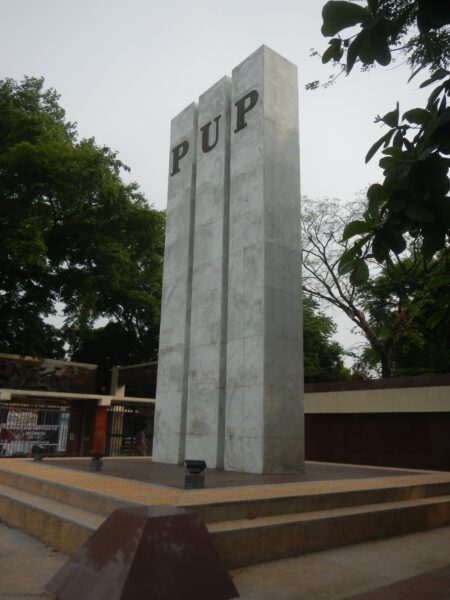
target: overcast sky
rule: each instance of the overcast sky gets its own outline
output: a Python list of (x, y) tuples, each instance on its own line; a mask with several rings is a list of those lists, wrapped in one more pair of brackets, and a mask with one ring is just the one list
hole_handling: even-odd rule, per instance
[(295, 63), (299, 67), (301, 173), (302, 193), (314, 198), (329, 197), (351, 200), (356, 193), (381, 177), (375, 158), (366, 166), (363, 159), (368, 148), (382, 133), (379, 125), (373, 123), (375, 115), (392, 110), (399, 99), (403, 111), (420, 104), (428, 92), (417, 90), (420, 80), (407, 86), (408, 69), (404, 66), (361, 73), (356, 71), (348, 78), (342, 77), (330, 88), (307, 93), (304, 84), (316, 79), (326, 80), (332, 69), (309, 55), (311, 48), (324, 49), (328, 42), (320, 35), (322, 0), (0, 0), (0, 78), (21, 79), (24, 75), (45, 77), (46, 85), (58, 91), (69, 120), (76, 121), (81, 138), (95, 136), (97, 142), (119, 152), (119, 158), (132, 169), (128, 178), (137, 182), (151, 204), (158, 208), (166, 207), (170, 122), (173, 117), (239, 63), (261, 45), (265, 44)]

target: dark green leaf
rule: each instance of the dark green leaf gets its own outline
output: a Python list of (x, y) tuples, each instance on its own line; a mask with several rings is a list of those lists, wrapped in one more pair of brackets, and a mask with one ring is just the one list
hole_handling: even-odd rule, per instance
[(386, 148), (381, 152), (386, 155), (393, 157), (397, 159), (405, 158), (405, 154), (400, 148), (393, 146)]
[(322, 63), (324, 64), (330, 61), (330, 60), (339, 61), (343, 54), (343, 51), (341, 47), (341, 40), (335, 38), (335, 39), (330, 40), (330, 44), (324, 53), (322, 57)]
[(383, 144), (385, 144), (385, 145), (389, 143), (394, 133), (394, 130), (391, 130), (384, 135), (376, 142), (375, 142), (369, 150), (365, 158), (365, 163), (368, 163), (370, 160)]
[(423, 88), (437, 81), (442, 79), (448, 75), (450, 75), (450, 72), (444, 69), (437, 69), (432, 75), (429, 79), (425, 80), (420, 86), (420, 88)]
[(399, 118), (399, 104), (397, 101), (397, 104), (396, 109), (390, 112), (383, 116), (381, 120), (390, 127), (396, 127), (398, 126)]
[(401, 130), (399, 129), (398, 129), (394, 137), (393, 142), (392, 142), (394, 147), (401, 149), (403, 145), (404, 138)]
[(391, 54), (389, 46), (387, 37), (387, 33), (384, 27), (379, 26), (375, 29), (374, 29), (371, 36), (375, 59), (379, 64), (383, 66), (387, 66), (391, 61)]
[(367, 194), (369, 201), (375, 201), (379, 204), (387, 199), (386, 193), (381, 184), (375, 183), (370, 186), (367, 192)]
[(359, 53), (364, 37), (361, 31), (356, 37), (350, 44), (347, 51), (347, 74), (349, 74), (353, 67), (358, 57)]
[(430, 282), (428, 287), (431, 289), (442, 287), (446, 285), (450, 284), (450, 274), (441, 274), (432, 278)]
[(361, 61), (364, 65), (368, 65), (373, 64), (376, 56), (376, 49), (372, 41), (372, 38), (370, 30), (364, 29), (359, 35), (361, 38), (361, 43), (359, 49), (359, 57)]
[(380, 233), (376, 233), (373, 240), (372, 245), (372, 251), (375, 258), (380, 264), (388, 257), (389, 253), (389, 248), (385, 241)]
[(373, 230), (373, 225), (364, 221), (357, 220), (347, 224), (344, 230), (342, 239), (345, 241), (355, 236), (363, 233), (367, 233)]
[(399, 196), (391, 196), (389, 200), (386, 204), (386, 207), (390, 212), (394, 213), (398, 213), (402, 211), (405, 205), (405, 199)]
[(437, 231), (432, 233), (425, 236), (424, 237), (421, 249), (422, 253), (425, 258), (430, 259), (433, 257), (435, 253), (445, 247), (445, 233)]
[(427, 326), (431, 329), (433, 329), (437, 327), (448, 315), (448, 310), (449, 309), (446, 308), (439, 310), (432, 314), (427, 321)]
[(385, 228), (382, 233), (384, 239), (385, 239), (388, 246), (395, 254), (399, 254), (403, 252), (406, 248), (406, 242), (402, 235), (397, 231), (393, 229)]
[(425, 124), (431, 117), (430, 113), (426, 110), (421, 108), (415, 108), (405, 112), (403, 116), (403, 120), (407, 120), (409, 123), (421, 125)]
[(322, 63), (325, 64), (327, 63), (334, 58), (335, 50), (334, 46), (329, 46), (325, 51), (322, 56)]
[(446, 25), (450, 24), (450, 11), (447, 3), (440, 0), (417, 0), (418, 2), (417, 22), (418, 28), (421, 33), (425, 33), (432, 29), (438, 29)]
[(403, 138), (403, 143), (408, 151), (412, 153), (414, 151), (414, 147), (412, 143), (406, 138)]
[(436, 217), (434, 213), (420, 204), (411, 202), (407, 202), (403, 210), (404, 214), (409, 218), (414, 221), (420, 222), (431, 223), (435, 220)]
[(361, 246), (359, 242), (353, 246), (349, 248), (341, 255), (338, 266), (338, 274), (343, 275), (348, 273), (353, 270), (354, 266), (354, 261), (356, 257), (360, 254), (361, 250)]
[(394, 157), (390, 156), (386, 156), (382, 158), (381, 158), (379, 162), (379, 166), (386, 170), (392, 167), (396, 164), (396, 160)]
[(428, 99), (427, 104), (427, 109), (430, 111), (437, 109), (434, 105), (440, 94), (445, 88), (445, 83), (443, 83), (435, 88), (431, 93)]
[(324, 36), (328, 37), (336, 34), (343, 29), (356, 25), (366, 19), (369, 15), (367, 9), (354, 3), (342, 0), (331, 0), (324, 5), (322, 12), (323, 23), (321, 31)]
[(375, 223), (379, 223), (379, 213), (380, 205), (386, 200), (386, 196), (385, 192), (383, 188), (380, 184), (374, 184), (369, 187), (367, 194), (368, 198), (368, 212), (372, 221)]
[(367, 282), (369, 275), (369, 270), (367, 265), (365, 261), (361, 258), (355, 260), (355, 265), (353, 270), (350, 275), (350, 281), (352, 285), (357, 286), (362, 285)]
[(438, 126), (441, 126), (446, 124), (450, 122), (450, 108), (446, 108), (441, 114), (439, 117), (438, 122)]
[(338, 272), (339, 276), (342, 276), (348, 274), (354, 270), (355, 266), (355, 261), (354, 259), (346, 262), (339, 262), (338, 268)]
[(354, 259), (357, 254), (359, 250), (356, 245), (349, 248), (341, 255), (339, 263), (345, 264)]
[(435, 130), (437, 126), (438, 122), (438, 117), (432, 117), (426, 124), (423, 129), (424, 132), (422, 137), (419, 142), (418, 146), (425, 151), (420, 153), (422, 159), (425, 153), (430, 153), (430, 150), (427, 145)]

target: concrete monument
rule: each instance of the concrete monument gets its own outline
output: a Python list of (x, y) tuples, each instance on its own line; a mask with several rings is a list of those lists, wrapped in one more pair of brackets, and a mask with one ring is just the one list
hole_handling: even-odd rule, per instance
[(153, 460), (177, 464), (186, 459), (204, 459), (209, 466), (255, 473), (283, 473), (303, 470), (304, 453), (300, 245), (300, 204), (297, 69), (292, 63), (263, 46), (233, 70), (231, 82), (225, 77), (201, 96), (198, 107), (194, 103), (172, 120), (167, 221), (154, 446)]

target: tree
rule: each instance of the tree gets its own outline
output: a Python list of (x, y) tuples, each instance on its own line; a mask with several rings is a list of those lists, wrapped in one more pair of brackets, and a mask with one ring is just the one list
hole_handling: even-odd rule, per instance
[[(362, 266), (371, 272), (370, 280), (361, 286), (353, 271), (339, 275), (338, 271), (340, 258), (347, 250), (349, 242), (342, 239), (342, 231), (347, 223), (358, 216), (358, 204), (326, 200), (314, 201), (304, 197), (302, 210), (303, 268), (303, 287), (305, 294), (319, 301), (331, 304), (347, 315), (368, 341), (362, 359), (357, 364), (358, 370), (367, 372), (374, 369), (379, 371), (384, 378), (402, 373), (417, 374), (424, 372), (443, 372), (450, 365), (442, 352), (446, 345), (445, 330), (432, 330), (427, 326), (431, 318), (450, 301), (450, 284), (438, 287), (433, 283), (449, 270), (450, 250), (441, 251), (434, 259), (424, 259), (417, 240), (411, 239), (402, 257), (396, 256), (381, 268), (374, 259), (364, 254)], [(422, 354), (425, 347), (430, 349), (426, 357)], [(359, 200), (359, 211), (364, 210)]]
[[(382, 270), (379, 275), (358, 289), (360, 302), (364, 308), (368, 321), (378, 338), (389, 340), (389, 362), (392, 376), (416, 375), (428, 373), (444, 373), (450, 371), (450, 348), (442, 329), (434, 330), (427, 326), (431, 315), (435, 314), (442, 303), (448, 303), (450, 296), (450, 285), (434, 287), (429, 283), (442, 272), (448, 272), (449, 251), (442, 251), (432, 260), (426, 260), (411, 245), (409, 251), (409, 256), (392, 268)], [(381, 358), (372, 347), (367, 345), (357, 363), (359, 370), (377, 369)]]
[[(339, 277), (338, 268), (340, 256), (348, 250), (348, 241), (342, 240), (342, 232), (347, 222), (356, 217), (361, 206), (349, 203), (343, 204), (336, 200), (313, 201), (305, 196), (302, 200), (302, 252), (303, 290), (306, 295), (322, 303), (328, 303), (342, 311), (359, 329), (382, 362), (382, 369), (383, 377), (390, 377), (389, 352), (384, 342), (379, 338), (368, 320), (363, 307), (359, 301), (359, 296), (354, 273), (346, 273)], [(364, 261), (361, 268), (368, 268)]]
[[(155, 338), (155, 326), (159, 320), (164, 234), (164, 215), (149, 206), (135, 184), (124, 185), (120, 174), (126, 167), (109, 148), (98, 146), (93, 138), (78, 140), (75, 125), (67, 121), (55, 90), (45, 90), (43, 79), (25, 78), (20, 84), (10, 79), (0, 81), (0, 238), (3, 244), (0, 259), (0, 351), (41, 356), (60, 356), (65, 342), (73, 348), (91, 332), (97, 319), (104, 316), (127, 334), (143, 339), (150, 330)], [(58, 303), (62, 303), (64, 324), (58, 332), (46, 322), (46, 317), (57, 313)], [(148, 349), (149, 357), (154, 353), (154, 338)]]
[(159, 320), (148, 324), (143, 320), (140, 325), (133, 328), (127, 328), (121, 323), (117, 321), (110, 321), (105, 326), (86, 330), (79, 332), (72, 342), (71, 355), (72, 360), (97, 364), (97, 388), (103, 392), (109, 389), (111, 378), (110, 370), (113, 366), (134, 364), (155, 360), (158, 354)]
[(340, 344), (331, 339), (337, 328), (331, 318), (321, 312), (317, 301), (310, 297), (305, 297), (303, 301), (303, 331), (304, 353), (304, 383), (327, 382), (346, 380), (350, 378), (350, 373), (344, 365), (344, 353)]
[[(450, 5), (440, 0), (368, 0), (364, 5), (338, 0), (331, 0), (324, 5), (322, 34), (331, 39), (321, 59), (325, 63), (333, 61), (341, 73), (349, 74), (358, 61), (365, 70), (376, 63), (383, 66), (390, 64), (394, 53), (399, 53), (408, 63), (412, 72), (411, 79), (421, 71), (429, 71), (429, 76), (420, 87), (434, 86), (426, 106), (409, 110), (401, 115), (398, 103), (395, 109), (376, 120), (388, 126), (389, 130), (370, 149), (366, 157), (366, 163), (382, 146), (384, 155), (379, 162), (385, 180), (368, 188), (366, 209), (362, 217), (347, 224), (343, 234), (345, 241), (358, 235), (358, 240), (342, 254), (339, 266), (340, 274), (351, 273), (356, 284), (364, 284), (368, 278), (367, 259), (372, 256), (382, 265), (405, 250), (410, 236), (416, 240), (424, 257), (429, 260), (450, 243), (450, 210), (448, 169), (450, 165), (450, 109), (447, 105), (447, 99), (450, 94), (450, 32)], [(444, 326), (450, 331), (449, 306), (433, 316), (430, 326)], [(436, 285), (445, 285), (450, 279), (450, 274), (446, 273), (435, 281)], [(341, 37), (340, 32), (353, 27), (349, 36)], [(320, 85), (317, 81), (307, 86), (313, 89)]]

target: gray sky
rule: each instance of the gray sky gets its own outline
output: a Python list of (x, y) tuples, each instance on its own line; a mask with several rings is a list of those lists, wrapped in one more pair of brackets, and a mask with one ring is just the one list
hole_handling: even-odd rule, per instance
[[(402, 111), (421, 104), (428, 92), (417, 89), (421, 79), (405, 87), (409, 72), (406, 67), (374, 70), (368, 73), (355, 72), (348, 78), (342, 77), (330, 89), (306, 92), (305, 83), (317, 79), (325, 80), (332, 69), (309, 55), (311, 47), (324, 50), (328, 42), (320, 35), (322, 0), (107, 0), (0, 0), (0, 78), (20, 79), (25, 75), (45, 77), (46, 85), (56, 88), (69, 119), (77, 122), (81, 138), (94, 136), (97, 142), (118, 151), (120, 160), (131, 167), (130, 179), (138, 182), (149, 201), (157, 208), (166, 207), (170, 121), (174, 116), (238, 64), (263, 43), (298, 65), (299, 70), (301, 171), (302, 193), (314, 198), (331, 197), (349, 200), (359, 191), (380, 178), (376, 158), (364, 166), (364, 157), (369, 147), (383, 133), (379, 125), (373, 123), (374, 115), (392, 110), (399, 99)], [(347, 344), (352, 341), (343, 333), (342, 341)]]

